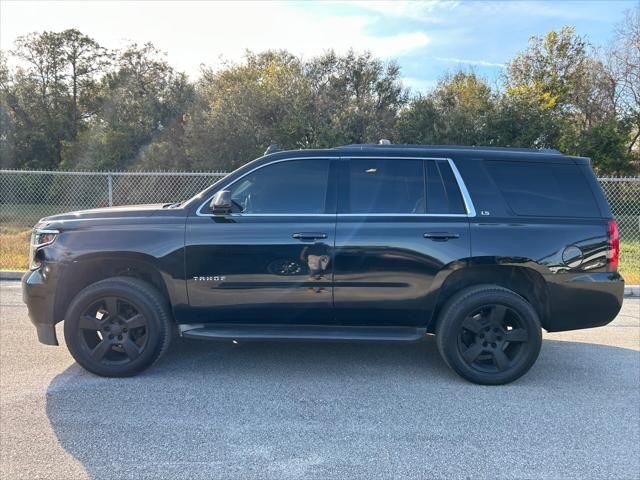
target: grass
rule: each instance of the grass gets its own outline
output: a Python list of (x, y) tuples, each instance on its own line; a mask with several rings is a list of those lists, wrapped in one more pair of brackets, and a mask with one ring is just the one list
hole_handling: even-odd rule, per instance
[(29, 241), (30, 243), (31, 228), (17, 227), (11, 227), (2, 225), (0, 228), (0, 270), (24, 270), (28, 267)]
[(635, 285), (640, 284), (640, 241), (620, 241), (620, 261), (619, 270), (628, 285), (634, 284)]
[[(27, 268), (28, 263), (29, 241), (31, 232), (31, 228), (18, 227), (0, 226), (0, 270), (23, 270)], [(619, 270), (625, 279), (627, 284), (640, 284), (640, 241), (621, 241), (620, 246), (621, 251), (620, 256), (620, 265)]]

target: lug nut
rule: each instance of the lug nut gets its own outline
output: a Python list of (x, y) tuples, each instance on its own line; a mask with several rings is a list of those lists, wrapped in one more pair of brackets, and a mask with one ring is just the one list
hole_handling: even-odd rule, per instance
[(118, 335), (118, 339), (121, 340), (122, 340), (123, 336), (122, 338), (122, 335)]
[(483, 347), (487, 347), (488, 343), (486, 341), (482, 343)]
[(496, 348), (497, 346), (497, 344), (495, 343), (493, 343), (491, 344), (492, 348)]

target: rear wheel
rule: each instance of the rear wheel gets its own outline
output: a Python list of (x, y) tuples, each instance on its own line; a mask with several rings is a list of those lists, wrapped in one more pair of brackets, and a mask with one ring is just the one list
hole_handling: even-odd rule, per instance
[(152, 286), (138, 279), (127, 277), (115, 277), (100, 281), (85, 288), (74, 298), (65, 316), (64, 329), (66, 343), (74, 359), (87, 370), (100, 376), (121, 377), (134, 375), (154, 364), (168, 348), (172, 330), (169, 310), (166, 299)]
[(504, 384), (515, 380), (527, 372), (535, 362), (540, 350), (542, 337), (540, 323), (536, 312), (526, 300), (514, 292), (500, 286), (484, 285), (463, 290), (450, 299), (442, 309), (437, 330), (437, 343), (440, 353), (447, 364), (462, 377), (472, 382), (482, 384)]

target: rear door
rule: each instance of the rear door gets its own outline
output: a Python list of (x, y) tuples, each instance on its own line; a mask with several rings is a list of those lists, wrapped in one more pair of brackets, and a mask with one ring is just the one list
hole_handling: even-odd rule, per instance
[(186, 277), (190, 304), (189, 315), (194, 322), (239, 323), (319, 324), (332, 322), (332, 264), (336, 210), (335, 176), (332, 172), (329, 158), (283, 159), (260, 167), (222, 189), (230, 190), (234, 206), (232, 212), (223, 216), (211, 214), (206, 201), (195, 216), (189, 217), (186, 232)]
[(429, 317), (433, 281), (438, 272), (466, 265), (470, 252), (470, 242), (468, 213), (472, 213), (472, 207), (466, 205), (460, 190), (453, 163), (445, 159), (349, 157), (341, 160), (334, 271), (334, 303), (337, 321), (346, 325), (424, 325)]

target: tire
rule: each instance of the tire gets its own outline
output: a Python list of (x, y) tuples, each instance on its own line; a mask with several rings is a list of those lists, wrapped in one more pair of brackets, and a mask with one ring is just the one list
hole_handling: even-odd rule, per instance
[(509, 383), (524, 375), (535, 362), (539, 354), (542, 340), (540, 321), (534, 308), (522, 297), (510, 290), (496, 285), (481, 285), (468, 288), (459, 292), (446, 302), (438, 318), (436, 333), (436, 342), (440, 353), (446, 364), (462, 377), (471, 382), (486, 385), (497, 385)]
[(144, 281), (130, 277), (113, 277), (91, 284), (78, 293), (71, 303), (65, 315), (64, 328), (65, 341), (72, 356), (85, 369), (97, 375), (108, 377), (123, 377), (132, 376), (150, 367), (167, 351), (172, 335), (172, 323), (168, 301), (153, 287)]

